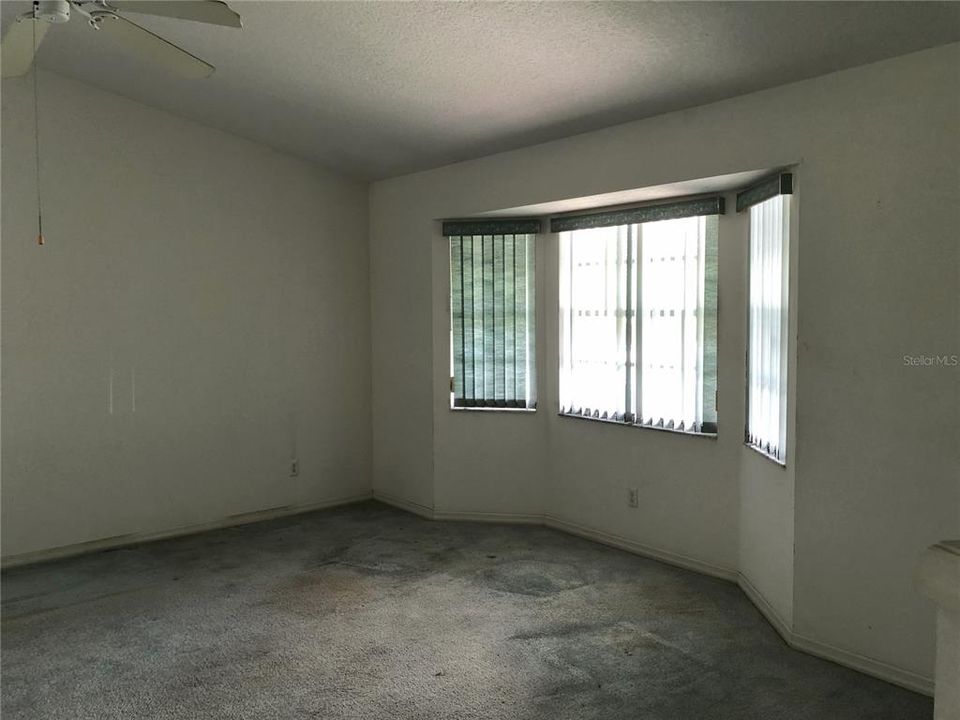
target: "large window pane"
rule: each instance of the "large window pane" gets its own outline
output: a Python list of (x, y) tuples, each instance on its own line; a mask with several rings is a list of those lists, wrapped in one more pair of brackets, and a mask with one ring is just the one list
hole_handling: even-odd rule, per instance
[(635, 250), (632, 225), (573, 231), (561, 234), (561, 364), (560, 387), (562, 412), (608, 419), (624, 419), (632, 404), (629, 388), (632, 363), (628, 334), (632, 335), (634, 322), (628, 299), (633, 293), (627, 282), (632, 282), (633, 274), (630, 269)]
[(704, 367), (704, 318), (706, 217), (695, 217), (649, 223), (639, 226), (640, 270), (641, 383), (639, 422), (678, 429), (698, 428), (703, 419)]
[(716, 342), (717, 216), (699, 216), (627, 225), (578, 230), (561, 233), (561, 339), (560, 378), (561, 412), (693, 432), (716, 432)]

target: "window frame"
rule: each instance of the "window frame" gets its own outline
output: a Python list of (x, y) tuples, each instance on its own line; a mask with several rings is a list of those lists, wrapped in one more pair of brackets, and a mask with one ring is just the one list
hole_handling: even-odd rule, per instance
[[(521, 219), (516, 220), (490, 221), (483, 220), (453, 221), (443, 221), (443, 233), (447, 270), (447, 284), (446, 293), (448, 336), (448, 364), (449, 384), (447, 408), (450, 412), (500, 412), (528, 414), (536, 413), (539, 405), (540, 360), (539, 355), (540, 311), (539, 252), (541, 233), (539, 219)], [(527, 402), (524, 406), (472, 405), (457, 405), (455, 386), (456, 371), (455, 348), (455, 331), (453, 293), (453, 240), (499, 236), (524, 237), (527, 243), (525, 264), (532, 270), (527, 285), (528, 308), (527, 353), (529, 357), (528, 373), (525, 379)]]
[[(624, 389), (625, 393), (633, 393), (634, 405), (639, 406), (641, 402), (642, 374), (642, 361), (641, 346), (643, 333), (640, 303), (643, 291), (640, 268), (642, 260), (641, 240), (643, 224), (659, 221), (655, 218), (609, 226), (624, 229), (631, 242), (637, 242), (636, 250), (628, 260), (626, 286), (633, 306), (626, 309), (633, 317), (633, 329), (628, 321), (626, 332), (632, 339), (634, 361), (628, 364), (628, 371)], [(574, 413), (564, 411), (560, 399), (563, 369), (562, 361), (564, 340), (563, 333), (565, 323), (563, 303), (560, 299), (565, 283), (563, 277), (564, 265), (561, 234), (573, 229), (555, 233), (558, 247), (558, 300), (559, 326), (557, 363), (558, 367), (558, 416), (566, 418), (590, 421), (619, 426), (653, 430), (682, 435), (717, 439), (719, 430), (718, 416), (711, 422), (706, 423), (709, 429), (703, 430), (703, 420), (699, 430), (685, 429), (637, 422), (639, 407), (630, 408), (621, 419)], [(712, 229), (705, 228), (704, 241), (704, 256), (700, 262), (707, 262), (707, 238), (712, 231), (717, 263), (719, 259), (719, 239), (720, 215), (724, 214), (723, 198), (719, 195), (718, 210), (688, 215), (685, 217), (703, 217), (716, 223)], [(715, 313), (713, 347), (716, 360), (719, 360), (719, 276), (712, 280), (713, 295), (711, 312)], [(718, 412), (719, 380), (719, 362), (713, 369), (714, 415)], [(708, 284), (704, 278), (704, 296), (701, 309), (706, 312), (709, 304), (706, 293)], [(698, 203), (698, 199), (683, 199), (680, 203)], [(705, 365), (705, 344), (701, 352), (702, 361)]]

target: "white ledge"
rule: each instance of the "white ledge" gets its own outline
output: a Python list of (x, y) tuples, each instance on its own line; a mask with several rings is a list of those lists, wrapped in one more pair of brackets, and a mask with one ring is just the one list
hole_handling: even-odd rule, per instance
[(940, 542), (928, 548), (922, 556), (915, 577), (918, 590), (933, 600), (944, 610), (960, 613), (960, 540)]

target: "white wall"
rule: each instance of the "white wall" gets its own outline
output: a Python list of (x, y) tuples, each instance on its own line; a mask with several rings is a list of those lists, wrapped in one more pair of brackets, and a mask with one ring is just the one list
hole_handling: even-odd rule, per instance
[[(377, 441), (373, 447), (373, 491), (386, 497), (400, 499), (419, 509), (432, 508), (434, 503), (433, 480), (433, 446), (432, 379), (434, 367), (431, 355), (433, 310), (430, 280), (431, 254), (411, 241), (409, 233), (396, 231), (417, 220), (410, 217), (402, 197), (392, 202), (390, 212), (377, 212), (372, 193), (370, 203), (370, 277), (372, 340), (372, 425)], [(426, 222), (419, 237), (428, 238), (433, 229)]]
[[(517, 516), (542, 514), (544, 505), (543, 493), (549, 467), (546, 451), (546, 414), (542, 412), (469, 410), (451, 412), (449, 386), (440, 379), (433, 396), (434, 428), (434, 508), (439, 514), (464, 512), (499, 513)], [(435, 373), (446, 378), (450, 376), (450, 341), (450, 308), (449, 242), (440, 235), (439, 223), (435, 223), (433, 239), (433, 349)], [(538, 285), (536, 301), (536, 347), (544, 348), (546, 334), (544, 288)], [(539, 284), (548, 275), (542, 269), (551, 245), (543, 235), (536, 239), (535, 276)], [(535, 358), (538, 377), (544, 378), (549, 371), (548, 353), (540, 352)], [(541, 396), (538, 401), (542, 407), (546, 399)]]
[[(875, 669), (886, 665), (907, 682), (933, 677), (933, 609), (910, 588), (915, 557), (926, 546), (960, 528), (956, 371), (904, 369), (901, 355), (957, 353), (957, 194), (960, 159), (960, 45), (951, 45), (705, 106), (375, 184), (371, 192), (375, 489), (437, 509), (501, 511), (522, 496), (524, 512), (536, 507), (536, 486), (541, 485), (543, 511), (716, 568), (743, 572), (796, 634), (847, 660), (862, 654)], [(796, 426), (790, 475), (763, 465), (740, 446), (743, 425), (744, 247), (720, 246), (720, 437), (715, 441), (555, 418), (555, 368), (549, 338), (540, 409), (535, 416), (500, 418), (447, 411), (448, 341), (436, 219), (797, 163), (802, 185), (797, 264)], [(626, 510), (622, 491), (635, 479), (641, 485), (641, 510)], [(523, 452), (549, 458), (545, 478), (517, 461)], [(551, 283), (549, 261), (539, 282)], [(454, 461), (468, 456), (469, 471)]]
[[(148, 534), (222, 521), (235, 515), (285, 506), (303, 506), (370, 493), (369, 278), (366, 187), (257, 145), (45, 72), (40, 75), (45, 247), (36, 246), (32, 99), (30, 79), (3, 81), (2, 112), (2, 537), (4, 558), (131, 533)], [(291, 454), (300, 456), (300, 477), (287, 477)], [(108, 385), (113, 374), (113, 414), (108, 413)]]
[(922, 550), (939, 539), (960, 536), (960, 373), (956, 367), (905, 367), (903, 355), (960, 354), (960, 241), (960, 47), (956, 44), (823, 79), (822, 104), (806, 117), (815, 140), (805, 157), (799, 269), (799, 343), (797, 397), (795, 630), (804, 637), (830, 639), (839, 646), (931, 678), (934, 652), (934, 606), (916, 593), (910, 581)]

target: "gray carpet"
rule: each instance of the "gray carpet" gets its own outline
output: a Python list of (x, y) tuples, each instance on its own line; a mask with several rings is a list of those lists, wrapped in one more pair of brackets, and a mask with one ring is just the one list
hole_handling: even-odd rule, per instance
[(787, 648), (736, 586), (542, 528), (430, 522), (373, 502), (9, 571), (3, 578), (2, 713), (4, 720), (174, 718), (180, 719), (423, 718), (718, 720), (755, 718), (828, 720), (861, 719), (909, 720), (932, 717), (932, 700)]

